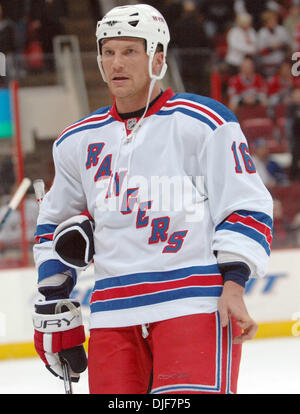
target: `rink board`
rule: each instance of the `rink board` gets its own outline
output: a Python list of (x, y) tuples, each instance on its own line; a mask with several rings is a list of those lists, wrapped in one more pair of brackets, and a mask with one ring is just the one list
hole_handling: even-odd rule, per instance
[[(287, 250), (273, 250), (271, 257), (267, 275), (262, 279), (250, 279), (246, 288), (245, 299), (250, 315), (258, 322), (259, 328), (256, 338), (288, 336), (300, 336), (300, 249), (289, 249)], [(0, 271), (1, 286), (0, 297), (0, 359), (8, 358), (36, 356), (32, 341), (33, 336), (32, 317), (33, 304), (38, 299), (36, 286), (37, 274), (34, 268), (15, 269)], [(80, 301), (82, 305), (84, 323), (86, 327), (86, 332), (88, 337), (89, 301), (93, 285), (93, 267), (90, 267), (78, 277), (78, 283), (73, 292), (73, 297)]]

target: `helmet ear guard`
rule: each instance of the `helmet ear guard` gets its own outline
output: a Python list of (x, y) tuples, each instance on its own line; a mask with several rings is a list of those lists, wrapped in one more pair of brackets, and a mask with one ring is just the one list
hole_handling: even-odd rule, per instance
[[(107, 82), (106, 77), (102, 64), (102, 56), (101, 58), (100, 49), (97, 56), (97, 61), (100, 72), (102, 76), (103, 80), (106, 83)], [(99, 46), (98, 47), (99, 49)]]
[[(96, 32), (98, 53), (97, 60), (100, 71), (104, 81), (107, 82), (102, 63), (102, 59), (100, 47), (101, 41), (111, 38), (128, 37), (140, 38), (146, 40), (146, 52), (149, 57), (149, 75), (151, 79), (158, 80), (163, 78), (167, 70), (166, 57), (168, 44), (170, 40), (170, 36), (168, 26), (163, 17), (158, 10), (148, 5), (138, 4), (138, 5), (115, 7), (103, 17), (103, 19), (97, 23), (97, 28)], [(153, 60), (159, 44), (161, 44), (164, 52), (164, 62), (159, 75), (154, 75), (152, 68)]]
[(166, 55), (164, 55), (164, 62), (160, 72), (159, 75), (155, 75), (153, 72), (153, 68), (152, 66), (154, 57), (156, 52), (151, 52), (150, 56), (149, 57), (149, 74), (151, 79), (160, 80), (165, 76), (167, 70)]

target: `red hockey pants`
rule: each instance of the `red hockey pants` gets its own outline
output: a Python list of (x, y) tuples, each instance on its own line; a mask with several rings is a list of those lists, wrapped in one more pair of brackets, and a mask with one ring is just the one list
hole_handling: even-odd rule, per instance
[(233, 338), (242, 332), (233, 319), (226, 328), (221, 328), (218, 313), (185, 316), (149, 324), (147, 328), (149, 335), (145, 338), (142, 334), (142, 326), (136, 326), (121, 328), (111, 328), (91, 329), (88, 354), (89, 384), (91, 394), (146, 394), (148, 391), (152, 393), (182, 394), (203, 393), (236, 393), (238, 376), (241, 354), (241, 345), (233, 343)]

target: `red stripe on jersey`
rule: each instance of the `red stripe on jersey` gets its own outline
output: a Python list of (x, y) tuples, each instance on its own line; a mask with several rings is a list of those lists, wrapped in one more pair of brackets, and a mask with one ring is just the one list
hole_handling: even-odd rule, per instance
[(234, 213), (225, 220), (231, 223), (240, 223), (248, 226), (253, 228), (258, 231), (265, 236), (267, 241), (271, 246), (272, 238), (271, 229), (267, 226), (257, 221), (251, 217), (249, 216), (246, 217), (238, 215), (238, 214)]
[(82, 121), (72, 125), (63, 131), (56, 140), (56, 141), (60, 139), (64, 134), (80, 126), (87, 124), (87, 123), (101, 121), (105, 119), (109, 116), (109, 113), (105, 114), (107, 115), (101, 116), (96, 116)]
[(198, 110), (204, 113), (209, 116), (216, 121), (219, 125), (223, 125), (225, 123), (213, 113), (207, 109), (192, 103), (183, 101), (176, 101), (174, 102), (169, 102), (164, 105), (167, 107), (172, 107), (180, 105), (190, 107)]
[(93, 217), (91, 215), (88, 210), (86, 210), (81, 213), (79, 214), (82, 215), (86, 216), (89, 220), (93, 221)]
[(47, 240), (52, 241), (53, 239), (53, 233), (51, 234), (40, 235), (36, 237), (35, 236), (35, 240), (38, 244), (40, 241), (40, 239), (49, 239)]
[(108, 300), (115, 299), (126, 298), (134, 296), (144, 295), (158, 292), (187, 287), (198, 286), (210, 286), (223, 285), (223, 279), (221, 275), (212, 275), (208, 276), (198, 275), (193, 275), (186, 278), (180, 280), (161, 282), (146, 283), (142, 283), (138, 285), (127, 286), (123, 287), (117, 287), (103, 290), (95, 291), (92, 295), (91, 299), (91, 303), (98, 301)]

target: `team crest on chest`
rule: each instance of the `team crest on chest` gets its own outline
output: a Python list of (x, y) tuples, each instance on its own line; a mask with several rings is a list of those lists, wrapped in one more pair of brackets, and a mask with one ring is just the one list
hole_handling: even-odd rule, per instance
[(135, 126), (137, 122), (137, 118), (131, 118), (127, 120), (127, 130), (131, 130), (129, 131), (133, 130), (133, 129)]

